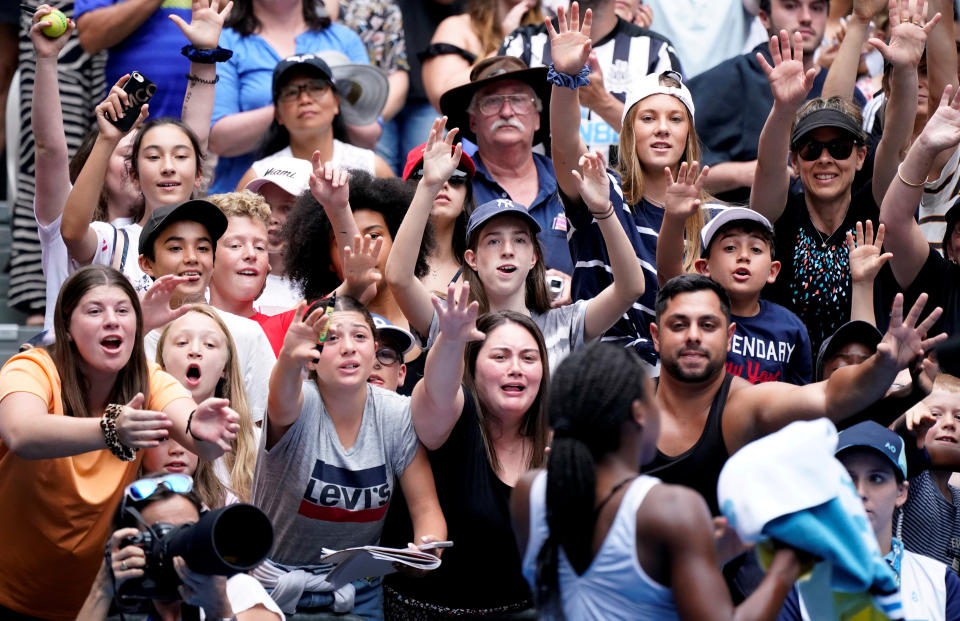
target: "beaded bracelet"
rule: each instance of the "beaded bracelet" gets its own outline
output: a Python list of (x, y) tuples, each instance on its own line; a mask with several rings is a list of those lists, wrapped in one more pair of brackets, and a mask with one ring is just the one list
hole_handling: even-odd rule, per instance
[(105, 444), (116, 457), (123, 461), (134, 461), (136, 450), (123, 444), (119, 437), (116, 427), (116, 421), (118, 417), (123, 411), (124, 406), (120, 404), (109, 404), (105, 409), (103, 415), (100, 420), (100, 425), (104, 435)]
[(586, 65), (575, 75), (571, 75), (556, 71), (552, 62), (548, 69), (547, 80), (557, 86), (566, 87), (574, 90), (582, 86), (590, 85), (588, 76), (590, 72)]
[(216, 75), (214, 79), (210, 80), (202, 78), (194, 74), (189, 74), (189, 73), (184, 76), (190, 83), (209, 85), (215, 85), (219, 80), (220, 76)]
[(201, 49), (191, 45), (186, 45), (181, 50), (181, 54), (187, 58), (192, 62), (203, 64), (212, 64), (229, 60), (233, 55), (233, 51), (218, 46), (213, 49)]

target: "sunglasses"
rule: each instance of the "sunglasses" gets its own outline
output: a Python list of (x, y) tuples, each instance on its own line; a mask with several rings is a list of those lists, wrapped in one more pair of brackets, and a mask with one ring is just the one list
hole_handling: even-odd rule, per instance
[[(470, 181), (470, 177), (468, 173), (460, 169), (455, 169), (454, 171), (447, 181), (452, 186), (458, 186), (465, 185)], [(410, 174), (409, 178), (418, 181), (422, 180), (423, 176), (423, 169), (420, 168)]]
[(401, 355), (395, 348), (384, 346), (376, 350), (375, 355), (377, 361), (384, 366), (391, 366), (401, 361), (402, 359)]
[(848, 138), (839, 138), (827, 142), (823, 142), (812, 140), (806, 142), (799, 146), (797, 152), (800, 158), (805, 161), (815, 161), (820, 157), (824, 148), (826, 148), (830, 156), (836, 160), (845, 160), (850, 156), (858, 141)]
[(188, 475), (180, 473), (172, 473), (159, 477), (142, 479), (132, 482), (125, 490), (125, 497), (135, 501), (140, 501), (147, 500), (157, 492), (161, 486), (172, 492), (181, 494), (193, 491), (193, 479)]

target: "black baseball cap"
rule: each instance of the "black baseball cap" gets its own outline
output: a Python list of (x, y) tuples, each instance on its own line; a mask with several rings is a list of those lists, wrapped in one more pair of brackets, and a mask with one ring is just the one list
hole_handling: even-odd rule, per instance
[(330, 83), (333, 88), (336, 89), (336, 83), (333, 76), (333, 72), (328, 64), (316, 54), (302, 54), (288, 57), (279, 62), (273, 70), (272, 85), (273, 103), (277, 102), (279, 88), (287, 74), (291, 71), (297, 68), (304, 68)]
[(166, 227), (173, 223), (183, 221), (193, 221), (202, 224), (207, 230), (214, 245), (227, 229), (228, 221), (223, 212), (214, 204), (206, 200), (194, 199), (176, 205), (164, 206), (156, 209), (151, 213), (143, 227), (140, 237), (138, 248), (139, 254), (148, 254), (147, 249), (151, 249), (155, 240)]
[(791, 134), (790, 149), (797, 149), (803, 138), (813, 130), (824, 127), (833, 127), (844, 131), (851, 135), (857, 143), (861, 144), (865, 143), (865, 135), (859, 123), (854, 118), (842, 111), (834, 108), (821, 108), (807, 114), (797, 121)]
[(829, 337), (821, 345), (816, 360), (815, 381), (821, 381), (823, 377), (823, 369), (826, 360), (844, 346), (850, 343), (861, 343), (874, 351), (882, 339), (882, 335), (877, 328), (865, 321), (859, 320), (853, 320), (842, 325)]

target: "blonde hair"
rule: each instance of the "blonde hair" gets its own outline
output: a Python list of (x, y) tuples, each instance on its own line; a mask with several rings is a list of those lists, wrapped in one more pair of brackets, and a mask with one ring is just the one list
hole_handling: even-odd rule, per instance
[[(960, 393), (960, 378), (946, 373), (940, 372), (936, 377), (933, 384), (933, 390), (940, 390), (951, 393)], [(927, 405), (924, 401), (920, 401), (905, 412), (905, 415), (908, 419), (912, 414), (920, 412), (925, 413), (929, 413), (929, 409)]]
[[(501, 23), (499, 22), (496, 7), (496, 0), (469, 0), (466, 11), (469, 16), (472, 29), (480, 41), (483, 51), (477, 55), (477, 61), (482, 60), (495, 53), (509, 32), (503, 32)], [(541, 9), (541, 2), (537, 0), (536, 4), (524, 14), (520, 22), (521, 26), (530, 24), (542, 25), (544, 21), (544, 15)]]
[(271, 216), (271, 209), (264, 197), (246, 189), (236, 192), (209, 195), (206, 199), (215, 204), (227, 217), (247, 217), (252, 220), (261, 222), (267, 227)]
[[(626, 114), (619, 136), (619, 159), (616, 170), (620, 174), (625, 203), (635, 205), (643, 200), (643, 187), (644, 175), (643, 166), (636, 154), (636, 142), (634, 130), (636, 115), (635, 106)], [(684, 225), (684, 251), (683, 268), (685, 272), (691, 273), (695, 272), (694, 264), (701, 254), (701, 245), (700, 233), (705, 223), (702, 206), (714, 201), (714, 197), (705, 191), (701, 191), (700, 196), (701, 208), (687, 219)], [(701, 162), (701, 148), (694, 122), (689, 110), (684, 106), (688, 129), (685, 148), (680, 160), (691, 164), (695, 161)], [(660, 85), (678, 88), (682, 85), (669, 76), (660, 76)], [(662, 171), (655, 171), (650, 174), (662, 174)]]
[[(230, 474), (230, 490), (241, 502), (249, 502), (252, 486), (257, 447), (246, 391), (239, 366), (236, 346), (228, 328), (218, 314), (211, 306), (195, 303), (188, 313), (198, 313), (213, 319), (223, 333), (227, 345), (228, 357), (224, 370), (224, 376), (217, 384), (215, 397), (228, 399), (231, 407), (240, 415), (240, 425), (235, 439), (232, 444), (232, 450), (224, 455), (225, 463)], [(197, 489), (207, 506), (221, 506), (225, 503), (226, 490), (215, 474), (208, 490)], [(166, 324), (160, 336), (156, 354), (156, 362), (164, 367), (163, 357), (166, 339), (174, 322)], [(209, 467), (212, 474), (213, 463), (200, 460), (195, 478), (207, 480), (206, 471)], [(216, 500), (213, 504), (209, 504), (205, 494)]]

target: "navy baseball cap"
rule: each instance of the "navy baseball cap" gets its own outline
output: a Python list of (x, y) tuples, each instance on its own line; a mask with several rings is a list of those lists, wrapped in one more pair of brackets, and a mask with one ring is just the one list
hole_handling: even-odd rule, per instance
[(907, 465), (903, 439), (899, 435), (887, 428), (873, 421), (864, 421), (839, 432), (835, 455), (839, 455), (844, 450), (857, 447), (871, 448), (885, 456), (894, 466), (896, 471), (902, 474), (903, 478), (907, 479)]
[(537, 222), (527, 211), (524, 207), (507, 198), (501, 198), (489, 201), (479, 206), (471, 213), (467, 224), (466, 233), (467, 244), (469, 245), (472, 234), (480, 229), (486, 223), (493, 218), (504, 215), (516, 216), (529, 223), (535, 235), (541, 232), (541, 227)]
[(213, 203), (203, 199), (193, 199), (179, 204), (160, 207), (152, 211), (141, 231), (138, 248), (139, 254), (147, 254), (146, 250), (152, 247), (155, 240), (166, 227), (175, 222), (186, 221), (193, 221), (202, 224), (207, 230), (214, 246), (229, 226), (227, 218), (221, 210)]
[(867, 322), (860, 320), (853, 320), (842, 325), (829, 337), (821, 345), (816, 360), (815, 381), (823, 381), (823, 371), (826, 360), (848, 343), (860, 343), (875, 351), (883, 336), (876, 327)]

